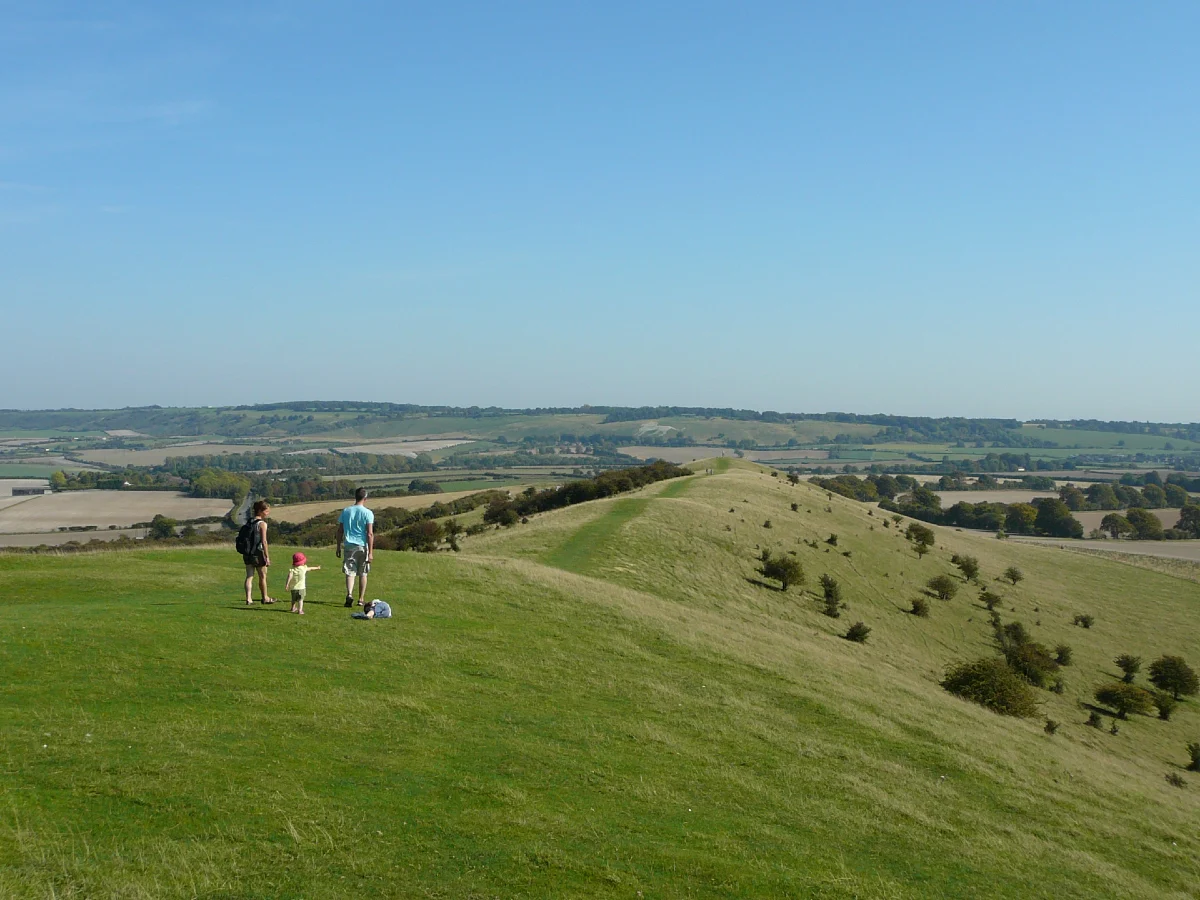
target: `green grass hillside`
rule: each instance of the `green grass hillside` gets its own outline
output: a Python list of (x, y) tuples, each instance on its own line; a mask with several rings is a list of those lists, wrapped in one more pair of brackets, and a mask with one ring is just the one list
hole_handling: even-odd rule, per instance
[[(1114, 734), (1085, 726), (1093, 687), (1116, 676), (1114, 655), (1178, 653), (1200, 667), (1200, 585), (1114, 562), (936, 528), (938, 546), (922, 560), (878, 510), (723, 459), (717, 471), (536, 517), (527, 524), (470, 539), (460, 556), (378, 553), (370, 594), (392, 601), (392, 621), (353, 622), (342, 607), (332, 551), (314, 553), (307, 616), (240, 602), (240, 562), (230, 550), (152, 550), (67, 557), (0, 556), (0, 897), (465, 897), (1194, 898), (1200, 895), (1200, 776), (1184, 772), (1187, 742), (1200, 740), (1200, 698), (1184, 702), (1169, 722), (1135, 715)], [(1005, 719), (948, 695), (937, 683), (947, 662), (995, 653), (978, 589), (966, 586), (922, 619), (905, 612), (930, 576), (952, 572), (952, 552), (978, 556), (984, 584), (1003, 595), (1002, 619), (1022, 621), (1040, 642), (1074, 647), (1063, 695), (1040, 691), (1044, 718)], [(808, 582), (784, 593), (762, 583), (755, 558), (761, 548), (798, 554)], [(821, 614), (818, 577), (836, 576), (849, 606), (837, 620)], [(865, 645), (839, 637), (857, 619), (874, 629)], [(1027, 575), (1016, 587), (995, 580), (1011, 564)], [(1091, 630), (1070, 624), (1078, 612), (1096, 617)], [(1064, 723), (1055, 736), (1044, 732), (1045, 716)]]

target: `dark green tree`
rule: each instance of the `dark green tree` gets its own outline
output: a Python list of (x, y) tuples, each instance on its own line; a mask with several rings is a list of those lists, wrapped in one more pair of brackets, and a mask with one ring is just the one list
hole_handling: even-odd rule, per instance
[(1137, 673), (1141, 670), (1142, 658), (1131, 654), (1122, 654), (1114, 659), (1114, 663), (1123, 673), (1122, 681), (1127, 684), (1132, 683)]
[(1024, 579), (1023, 573), (1017, 566), (1010, 566), (1003, 572), (1002, 577), (1009, 581), (1015, 586), (1016, 584)]
[(1176, 700), (1185, 695), (1195, 695), (1200, 687), (1200, 683), (1195, 672), (1180, 656), (1164, 655), (1151, 663), (1149, 669), (1149, 679), (1158, 689), (1170, 692)]
[(980, 568), (978, 559), (972, 556), (966, 555), (955, 555), (952, 559), (952, 563), (960, 569), (965, 580), (970, 581), (977, 581), (978, 579)]
[(954, 579), (947, 575), (943, 574), (933, 577), (928, 581), (926, 586), (934, 595), (943, 600), (950, 600), (955, 596), (958, 590), (958, 586)]
[(1176, 529), (1189, 535), (1194, 538), (1200, 538), (1200, 505), (1189, 504), (1182, 507), (1180, 511), (1180, 516), (1176, 525)]
[(149, 530), (149, 537), (153, 539), (160, 540), (175, 537), (175, 528), (177, 524), (177, 520), (158, 514), (152, 519)]
[(1109, 513), (1101, 519), (1100, 528), (1101, 532), (1107, 532), (1112, 539), (1116, 539), (1133, 533), (1134, 529), (1128, 519), (1118, 513)]
[(786, 591), (790, 585), (803, 585), (805, 578), (803, 568), (799, 561), (788, 553), (777, 557), (772, 556), (764, 561), (760, 571), (763, 576), (781, 582), (781, 590)]
[(1153, 707), (1153, 699), (1149, 692), (1135, 686), (1118, 682), (1097, 687), (1094, 693), (1095, 700), (1116, 712), (1119, 719), (1127, 719), (1130, 713), (1146, 714)]
[(1152, 513), (1140, 508), (1134, 508), (1127, 511), (1126, 517), (1133, 530), (1133, 539), (1138, 540), (1164, 540), (1164, 531), (1161, 521)]

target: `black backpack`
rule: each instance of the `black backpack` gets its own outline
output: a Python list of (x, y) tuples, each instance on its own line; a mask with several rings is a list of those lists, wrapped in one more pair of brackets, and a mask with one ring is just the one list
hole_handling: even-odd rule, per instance
[(258, 527), (259, 519), (251, 517), (239, 530), (235, 543), (235, 549), (239, 554), (249, 555), (257, 551), (260, 541), (260, 533)]

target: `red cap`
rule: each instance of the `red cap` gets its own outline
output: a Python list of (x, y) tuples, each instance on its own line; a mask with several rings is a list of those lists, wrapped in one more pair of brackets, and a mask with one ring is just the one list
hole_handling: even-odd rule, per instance
[(296, 552), (292, 558), (293, 566), (300, 566), (306, 564), (307, 560), (306, 556), (301, 552)]

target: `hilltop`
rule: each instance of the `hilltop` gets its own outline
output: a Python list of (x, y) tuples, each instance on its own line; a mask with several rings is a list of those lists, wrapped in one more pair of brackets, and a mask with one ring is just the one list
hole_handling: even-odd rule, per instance
[[(349, 622), (330, 550), (309, 553), (325, 570), (310, 576), (310, 614), (302, 620), (274, 608), (238, 609), (239, 563), (228, 550), (148, 550), (71, 558), (0, 556), (0, 666), (5, 766), (0, 781), (12, 807), (0, 826), (0, 893), (15, 896), (639, 896), (1194, 898), (1200, 878), (1200, 777), (1184, 773), (1186, 742), (1200, 740), (1200, 699), (1185, 701), (1169, 721), (1135, 715), (1114, 734), (1085, 725), (1095, 686), (1118, 677), (1116, 654), (1198, 656), (1200, 584), (1119, 563), (935, 526), (936, 546), (921, 559), (885, 512), (739, 460), (695, 464), (698, 474), (546, 514), (468, 539), (461, 554), (379, 553), (370, 593), (393, 601), (392, 622)], [(1006, 719), (948, 694), (937, 683), (950, 662), (997, 654), (987, 611), (950, 561), (955, 553), (979, 559), (982, 585), (1001, 595), (1001, 620), (1022, 622), (1038, 642), (1072, 646), (1063, 694), (1038, 690), (1041, 716)], [(783, 592), (758, 572), (763, 548), (799, 560), (807, 582)], [(921, 619), (907, 611), (933, 575), (952, 576), (961, 590)], [(836, 620), (821, 613), (820, 575), (837, 579), (847, 606)], [(864, 645), (841, 636), (858, 619), (873, 629)], [(1018, 585), (996, 580), (1011, 565), (1025, 573)], [(1089, 629), (1072, 624), (1078, 614), (1095, 617)]]

